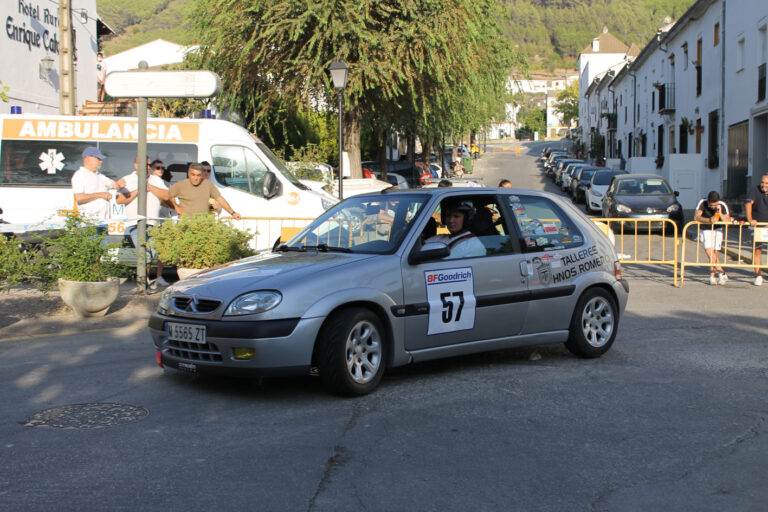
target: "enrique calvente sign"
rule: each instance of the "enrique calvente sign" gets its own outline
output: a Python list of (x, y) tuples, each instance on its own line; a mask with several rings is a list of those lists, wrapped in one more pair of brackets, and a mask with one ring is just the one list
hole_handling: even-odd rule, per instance
[[(19, 44), (27, 47), (29, 52), (36, 48), (43, 48), (52, 53), (59, 54), (58, 26), (59, 28), (58, 9), (54, 3), (43, 5), (29, 1), (19, 0), (2, 0), (6, 7), (10, 3), (13, 7), (12, 12), (5, 17), (5, 33), (7, 38)], [(73, 43), (76, 43), (76, 33), (73, 26)], [(76, 48), (76, 44), (72, 45)]]

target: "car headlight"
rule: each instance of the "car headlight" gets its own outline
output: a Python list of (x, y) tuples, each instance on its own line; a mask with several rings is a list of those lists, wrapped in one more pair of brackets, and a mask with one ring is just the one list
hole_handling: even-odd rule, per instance
[(592, 190), (591, 193), (597, 197), (602, 197), (603, 195), (600, 191), (594, 190)]
[(244, 294), (238, 297), (231, 302), (224, 314), (226, 316), (246, 315), (264, 312), (275, 308), (282, 301), (282, 296), (279, 292), (273, 291), (257, 291)]
[(626, 214), (631, 213), (631, 208), (630, 208), (627, 206), (619, 204), (617, 204), (616, 207), (616, 211), (620, 213), (624, 213)]
[(327, 210), (336, 204), (334, 202), (324, 197), (321, 197), (321, 203), (324, 210)]
[(159, 311), (163, 314), (167, 314), (170, 309), (171, 305), (171, 300), (172, 292), (170, 288), (164, 291), (159, 302), (158, 307)]
[(679, 211), (680, 207), (678, 204), (673, 204), (667, 208), (667, 212), (670, 213), (676, 212)]

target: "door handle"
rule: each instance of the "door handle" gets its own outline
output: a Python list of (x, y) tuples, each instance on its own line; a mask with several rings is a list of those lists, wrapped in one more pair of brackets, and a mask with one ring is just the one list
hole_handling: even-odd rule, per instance
[(528, 263), (525, 259), (519, 262), (521, 263), (520, 264), (521, 282), (525, 282), (526, 279), (528, 275)]

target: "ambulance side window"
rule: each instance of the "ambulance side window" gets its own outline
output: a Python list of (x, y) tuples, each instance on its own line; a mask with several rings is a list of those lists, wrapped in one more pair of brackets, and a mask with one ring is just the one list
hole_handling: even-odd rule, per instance
[(266, 167), (251, 150), (241, 146), (228, 146), (220, 145), (212, 147), (213, 166), (216, 180), (222, 185), (234, 188), (259, 196), (263, 196), (262, 184), (267, 171)]

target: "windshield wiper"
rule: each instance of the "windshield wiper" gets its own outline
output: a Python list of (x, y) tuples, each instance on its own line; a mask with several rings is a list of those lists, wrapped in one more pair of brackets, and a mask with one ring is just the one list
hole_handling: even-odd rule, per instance
[(340, 252), (349, 253), (353, 252), (350, 249), (342, 247), (329, 246), (326, 244), (319, 244), (315, 246), (308, 245), (302, 246), (301, 250), (316, 250), (320, 252)]
[(273, 250), (276, 252), (288, 252), (290, 251), (301, 252), (305, 251), (303, 247), (288, 246), (286, 244), (282, 244), (280, 245)]

